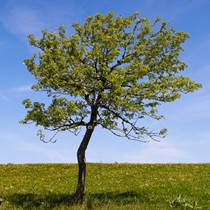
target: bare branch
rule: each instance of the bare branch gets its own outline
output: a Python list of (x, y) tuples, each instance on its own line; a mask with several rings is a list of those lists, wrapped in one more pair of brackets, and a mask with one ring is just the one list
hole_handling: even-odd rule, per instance
[[(117, 127), (113, 128), (109, 128), (105, 125), (101, 124), (102, 126), (103, 127), (109, 130), (114, 134), (117, 136), (121, 137), (125, 137), (129, 139), (130, 140), (132, 140), (144, 142), (148, 142), (141, 139), (145, 135), (151, 138), (152, 140), (160, 142), (160, 138), (164, 138), (165, 136), (160, 133), (152, 131), (148, 131), (148, 129), (144, 127), (140, 127), (136, 126), (137, 123), (139, 119), (139, 117), (138, 116), (134, 122), (132, 122), (123, 117), (122, 113), (118, 113), (114, 111), (107, 106), (103, 105), (105, 106), (102, 107), (106, 109), (116, 117), (122, 120), (122, 129), (121, 129)], [(119, 134), (114, 131), (117, 131), (123, 134)]]
[(119, 60), (118, 59), (117, 63), (110, 68), (111, 72), (117, 67), (122, 65), (122, 64), (126, 62), (123, 62), (124, 59), (131, 56), (135, 54), (134, 52), (129, 54), (128, 54), (123, 57)]
[(45, 140), (45, 136), (42, 131), (43, 130), (39, 130), (37, 133), (37, 134), (40, 138), (41, 141), (45, 143), (54, 143), (58, 140), (54, 139), (56, 135), (61, 131), (57, 130), (53, 136), (47, 141)]

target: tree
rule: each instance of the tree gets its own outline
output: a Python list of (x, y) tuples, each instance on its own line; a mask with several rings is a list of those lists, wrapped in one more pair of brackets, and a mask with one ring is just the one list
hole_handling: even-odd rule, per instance
[[(82, 127), (86, 127), (85, 133), (77, 152), (78, 164), (78, 182), (75, 195), (76, 201), (82, 203), (84, 199), (85, 179), (86, 173), (85, 152), (96, 126), (101, 126), (116, 135), (126, 137), (133, 140), (145, 141), (144, 137), (149, 136), (150, 139), (157, 140), (166, 135), (166, 128), (158, 132), (151, 131), (146, 127), (138, 124), (144, 117), (151, 117), (157, 120), (163, 118), (158, 113), (157, 107), (162, 103), (175, 101), (184, 93), (192, 92), (202, 86), (179, 73), (188, 66), (183, 62), (179, 60), (179, 53), (184, 50), (181, 45), (190, 35), (183, 32), (177, 32), (168, 26), (167, 22), (161, 22), (161, 18), (156, 18), (153, 23), (136, 13), (124, 18), (120, 14), (116, 17), (110, 12), (104, 16), (98, 12), (95, 16), (88, 17), (82, 25), (76, 23), (72, 25), (75, 30), (74, 34), (67, 36), (64, 26), (59, 27), (57, 32), (42, 30), (42, 38), (36, 39), (33, 34), (28, 36), (29, 44), (39, 49), (31, 58), (23, 61), (38, 83), (32, 86), (33, 90), (46, 92), (52, 102), (46, 107), (45, 103), (36, 102), (32, 103), (28, 98), (22, 102), (28, 110), (26, 116), (21, 122), (25, 124), (33, 122), (47, 130), (54, 131), (53, 139), (58, 132), (69, 131), (77, 134)], [(39, 130), (40, 139), (44, 141), (44, 134)]]

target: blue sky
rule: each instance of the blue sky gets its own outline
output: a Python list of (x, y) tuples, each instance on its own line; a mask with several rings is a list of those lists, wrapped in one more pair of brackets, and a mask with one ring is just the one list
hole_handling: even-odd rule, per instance
[(34, 163), (65, 162), (69, 163), (76, 162), (76, 151), (82, 138), (83, 132), (76, 137), (68, 133), (60, 134), (59, 139), (55, 144), (45, 144), (36, 137), (37, 128), (32, 125), (21, 125), (17, 122), (23, 118), (26, 112), (20, 101), (28, 97), (38, 101), (44, 100), (43, 95), (31, 91), (30, 86), (35, 82), (23, 64), (23, 59), (28, 58), (34, 50), (28, 45), (26, 35), (32, 33), (39, 37), (42, 29), (56, 30), (58, 26), (65, 25), (71, 34), (71, 23), (76, 22), (82, 23), (87, 16), (94, 15), (98, 12), (105, 14), (109, 11), (126, 16), (138, 10), (142, 16), (149, 17), (152, 21), (157, 16), (170, 23), (172, 27), (179, 31), (189, 32), (191, 38), (184, 44), (185, 51), (181, 56), (182, 60), (187, 63), (188, 67), (184, 73), (187, 76), (203, 85), (202, 89), (192, 94), (185, 95), (174, 103), (163, 104), (159, 111), (167, 118), (161, 121), (149, 121), (150, 129), (168, 128), (168, 136), (159, 143), (155, 142), (143, 143), (131, 141), (114, 136), (107, 131), (98, 128), (92, 138), (87, 151), (87, 162), (116, 162), (153, 163), (191, 163), (210, 162), (210, 56), (210, 0), (204, 0), (102, 0), (36, 0), (32, 1), (26, 0), (1, 0), (0, 9), (0, 69), (1, 73), (0, 82), (0, 109), (1, 113), (0, 124), (0, 163)]

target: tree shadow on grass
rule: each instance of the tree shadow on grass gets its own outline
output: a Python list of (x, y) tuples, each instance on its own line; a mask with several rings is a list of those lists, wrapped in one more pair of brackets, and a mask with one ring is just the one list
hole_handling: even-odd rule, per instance
[[(72, 194), (50, 193), (46, 195), (31, 193), (17, 193), (11, 195), (6, 198), (9, 203), (16, 207), (21, 207), (28, 210), (36, 208), (43, 209), (52, 209), (56, 207), (63, 206), (69, 207), (75, 205), (74, 196), (74, 194)], [(109, 204), (120, 206), (130, 204), (145, 203), (150, 203), (152, 202), (148, 194), (144, 191), (128, 191), (124, 192), (117, 192), (95, 193), (88, 193), (86, 196), (84, 205), (86, 205), (87, 209), (92, 209), (94, 205), (101, 206), (103, 206)]]
[(62, 205), (66, 206), (70, 206), (74, 204), (74, 195), (72, 194), (62, 194), (56, 193), (58, 194), (53, 193), (45, 194), (27, 193), (16, 193), (11, 195), (6, 198), (8, 202), (16, 207), (21, 207), (28, 210), (36, 208), (45, 209), (52, 209), (58, 206)]
[(125, 192), (120, 192), (122, 193), (116, 192), (112, 192), (93, 194), (89, 193), (87, 196), (87, 202), (93, 201), (91, 202), (93, 202), (97, 201), (103, 205), (103, 204), (112, 203), (116, 205), (122, 205), (145, 202), (151, 202), (151, 200), (147, 192), (143, 191), (127, 191)]

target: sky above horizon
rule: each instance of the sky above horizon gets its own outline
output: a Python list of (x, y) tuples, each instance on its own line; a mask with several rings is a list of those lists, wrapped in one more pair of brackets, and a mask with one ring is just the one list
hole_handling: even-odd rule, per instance
[(147, 17), (152, 21), (158, 16), (164, 21), (170, 22), (170, 26), (179, 31), (184, 31), (190, 34), (190, 37), (183, 46), (185, 50), (181, 55), (181, 60), (188, 64), (185, 75), (202, 84), (203, 88), (193, 93), (185, 95), (175, 102), (164, 104), (160, 107), (160, 113), (164, 115), (166, 119), (159, 121), (150, 121), (150, 129), (156, 130), (165, 126), (168, 130), (168, 136), (160, 142), (140, 143), (117, 137), (105, 130), (97, 128), (88, 147), (86, 156), (87, 162), (119, 162), (142, 163), (197, 163), (210, 162), (210, 55), (210, 0), (204, 0), (106, 0), (102, 1), (96, 0), (37, 0), (33, 1), (21, 0), (0, 0), (0, 67), (1, 71), (0, 84), (0, 108), (1, 112), (0, 125), (0, 164), (13, 163), (76, 163), (76, 152), (84, 133), (82, 132), (76, 137), (69, 133), (63, 133), (57, 142), (45, 144), (38, 139), (37, 128), (33, 125), (22, 125), (18, 122), (25, 117), (26, 111), (21, 103), (23, 99), (30, 98), (41, 102), (45, 97), (29, 89), (34, 82), (32, 77), (23, 64), (23, 60), (30, 57), (34, 49), (27, 43), (27, 35), (32, 33), (39, 37), (43, 29), (55, 30), (61, 25), (65, 25), (70, 35), (72, 33), (71, 24), (75, 22), (83, 23), (86, 17), (94, 15), (98, 12), (105, 14), (112, 10), (116, 15), (121, 14), (126, 17), (136, 11), (140, 12), (141, 16)]

